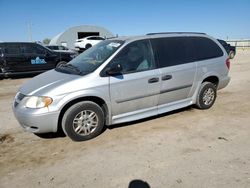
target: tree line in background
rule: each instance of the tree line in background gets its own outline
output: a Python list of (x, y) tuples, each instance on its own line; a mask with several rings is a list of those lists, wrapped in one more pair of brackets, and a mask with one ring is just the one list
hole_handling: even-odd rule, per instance
[(47, 45), (50, 43), (51, 39), (47, 38), (45, 38), (42, 42)]

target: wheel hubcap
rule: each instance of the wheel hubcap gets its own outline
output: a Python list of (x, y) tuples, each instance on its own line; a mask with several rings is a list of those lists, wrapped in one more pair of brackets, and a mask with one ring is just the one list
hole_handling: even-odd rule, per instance
[(79, 135), (85, 136), (90, 134), (95, 131), (96, 127), (97, 129), (98, 121), (98, 117), (96, 113), (90, 110), (85, 110), (80, 112), (75, 116), (75, 117), (73, 121), (73, 128), (76, 134), (77, 133)]
[(215, 97), (215, 93), (213, 89), (211, 88), (209, 88), (205, 90), (203, 96), (203, 103), (206, 105), (210, 105), (213, 101)]

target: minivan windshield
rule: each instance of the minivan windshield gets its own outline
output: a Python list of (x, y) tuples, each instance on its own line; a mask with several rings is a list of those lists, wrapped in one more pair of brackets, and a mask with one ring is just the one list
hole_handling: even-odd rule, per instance
[(125, 41), (117, 40), (106, 40), (99, 43), (85, 51), (81, 54), (69, 62), (70, 63), (60, 65), (55, 69), (56, 71), (71, 74), (85, 75), (90, 73), (94, 71), (108, 59), (124, 42)]

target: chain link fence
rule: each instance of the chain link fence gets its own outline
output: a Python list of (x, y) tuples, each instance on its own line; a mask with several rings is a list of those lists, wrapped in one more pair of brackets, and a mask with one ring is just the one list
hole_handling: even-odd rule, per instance
[(243, 49), (250, 49), (250, 39), (243, 39), (239, 40), (227, 40), (226, 42), (230, 44), (231, 46), (235, 46), (236, 48)]

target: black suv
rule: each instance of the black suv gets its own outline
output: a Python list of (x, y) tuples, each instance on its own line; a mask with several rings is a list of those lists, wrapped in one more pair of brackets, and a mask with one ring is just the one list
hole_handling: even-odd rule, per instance
[(232, 46), (225, 41), (220, 39), (217, 39), (224, 48), (228, 54), (230, 59), (233, 59), (236, 53), (236, 47), (234, 46)]
[(61, 64), (68, 62), (76, 56), (76, 53), (62, 52), (56, 52), (45, 47), (37, 43), (25, 42), (0, 42), (0, 77), (7, 77), (12, 75), (29, 74), (40, 73), (52, 69)]

